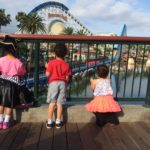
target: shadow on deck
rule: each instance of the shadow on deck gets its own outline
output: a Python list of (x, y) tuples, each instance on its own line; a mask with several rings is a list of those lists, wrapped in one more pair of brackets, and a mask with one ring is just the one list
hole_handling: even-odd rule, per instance
[(38, 150), (150, 150), (150, 124), (145, 122), (137, 122), (135, 123), (121, 123), (117, 126), (106, 126), (102, 128), (98, 127), (93, 123), (68, 123), (64, 125), (61, 129), (54, 129), (56, 128), (48, 129), (45, 127), (45, 123), (18, 123), (13, 127), (7, 130), (0, 130), (0, 150), (15, 150), (19, 149)]

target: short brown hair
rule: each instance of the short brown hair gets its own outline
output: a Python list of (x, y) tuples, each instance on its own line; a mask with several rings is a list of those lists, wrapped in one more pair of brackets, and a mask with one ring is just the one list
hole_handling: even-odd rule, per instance
[(104, 64), (97, 67), (97, 72), (98, 76), (102, 78), (106, 78), (107, 77), (109, 73), (109, 69), (107, 65)]
[(66, 56), (67, 52), (67, 48), (65, 44), (56, 44), (54, 48), (54, 51), (57, 57), (64, 58)]

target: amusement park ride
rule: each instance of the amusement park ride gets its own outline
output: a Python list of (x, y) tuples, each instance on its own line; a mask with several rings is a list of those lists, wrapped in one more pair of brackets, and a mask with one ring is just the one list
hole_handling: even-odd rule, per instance
[[(57, 35), (61, 34), (65, 28), (69, 27), (73, 28), (73, 29), (75, 32), (81, 30), (87, 35), (92, 35), (92, 33), (82, 24), (69, 12), (69, 10), (64, 4), (57, 2), (49, 1), (51, 2), (46, 2), (39, 5), (33, 9), (30, 13), (36, 13), (44, 20), (43, 22), (45, 25), (46, 30), (46, 34)], [(18, 33), (22, 32), (20, 31), (16, 32)]]

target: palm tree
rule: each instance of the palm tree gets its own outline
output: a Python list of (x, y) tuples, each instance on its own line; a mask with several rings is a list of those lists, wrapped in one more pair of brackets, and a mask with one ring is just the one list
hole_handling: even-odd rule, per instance
[[(39, 17), (37, 13), (31, 13), (27, 15), (26, 13), (22, 12), (18, 12), (17, 17), (16, 15), (16, 19), (19, 23), (18, 28), (19, 26), (19, 30), (23, 33), (23, 32), (33, 34), (35, 34), (40, 32), (41, 33), (46, 33), (45, 26), (44, 22), (43, 24), (43, 20), (40, 16)], [(29, 56), (29, 70), (30, 70), (33, 60), (32, 61), (33, 57), (32, 56), (34, 44), (29, 45), (32, 47), (30, 47)]]
[(87, 33), (82, 29), (80, 30), (79, 30), (75, 33), (78, 35), (87, 35)]
[(43, 22), (43, 18), (40, 17), (40, 15), (39, 17), (37, 13), (31, 13), (27, 15), (26, 13), (22, 12), (18, 12), (17, 17), (16, 15), (16, 19), (19, 23), (20, 21), (20, 24), (18, 26), (22, 32), (24, 32), (34, 34), (39, 32), (44, 33), (46, 32), (45, 28), (45, 24)]
[(0, 32), (1, 30), (2, 25), (3, 26), (7, 26), (5, 25), (10, 24), (11, 21), (10, 16), (8, 13), (6, 16), (5, 11), (4, 9), (0, 9)]
[(74, 32), (73, 28), (69, 27), (66, 27), (63, 32), (64, 35), (73, 35), (74, 33)]
[(21, 23), (18, 25), (17, 26), (21, 31), (23, 34), (23, 28), (22, 30), (23, 23), (27, 16), (26, 13), (22, 12), (18, 12), (18, 13), (15, 18), (16, 18), (17, 21)]

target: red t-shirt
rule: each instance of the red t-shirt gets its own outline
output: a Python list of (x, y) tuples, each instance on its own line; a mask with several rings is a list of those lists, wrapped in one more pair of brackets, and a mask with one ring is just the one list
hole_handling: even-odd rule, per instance
[(59, 59), (56, 59), (49, 61), (48, 64), (46, 71), (50, 73), (49, 79), (48, 81), (49, 83), (53, 81), (62, 81), (67, 82), (67, 78), (71, 75), (71, 70), (69, 64), (64, 61), (64, 60)]

